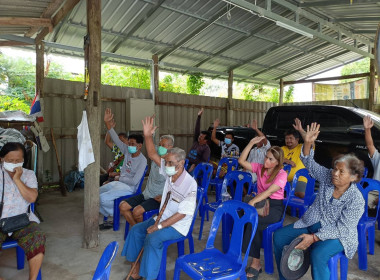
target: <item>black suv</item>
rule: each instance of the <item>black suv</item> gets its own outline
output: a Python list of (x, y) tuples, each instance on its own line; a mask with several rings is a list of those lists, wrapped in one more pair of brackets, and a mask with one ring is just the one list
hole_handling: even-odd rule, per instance
[[(284, 133), (287, 129), (291, 128), (295, 118), (299, 118), (304, 128), (309, 124), (313, 122), (321, 124), (320, 133), (316, 142), (315, 158), (317, 162), (327, 167), (331, 167), (332, 159), (339, 154), (353, 152), (364, 162), (369, 171), (369, 178), (373, 173), (373, 169), (369, 159), (364, 137), (363, 117), (367, 115), (371, 116), (375, 124), (372, 130), (372, 137), (376, 147), (380, 147), (380, 115), (367, 110), (357, 108), (329, 105), (304, 105), (300, 106), (279, 106), (270, 108), (265, 117), (262, 130), (273, 145), (281, 146), (285, 145), (285, 138)], [(217, 131), (217, 139), (223, 139), (225, 131), (233, 131), (235, 135), (235, 143), (242, 150), (251, 138), (255, 136), (255, 132), (251, 128), (237, 127), (220, 127)], [(220, 151), (212, 142), (211, 147), (213, 156), (220, 157)]]

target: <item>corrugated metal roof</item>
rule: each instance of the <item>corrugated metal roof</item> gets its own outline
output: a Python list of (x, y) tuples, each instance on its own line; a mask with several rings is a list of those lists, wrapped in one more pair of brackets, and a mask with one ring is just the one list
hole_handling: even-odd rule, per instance
[[(373, 42), (375, 31), (380, 20), (380, 5), (371, 1), (354, 1), (351, 6), (348, 1), (305, 0), (307, 1), (272, 0), (270, 9), (265, 6), (268, 1), (231, 0), (232, 5), (220, 0), (113, 0), (102, 2), (102, 51), (123, 56), (118, 58), (107, 58), (107, 60), (141, 65), (146, 62), (131, 61), (136, 58), (151, 60), (153, 54), (157, 54), (161, 60), (161, 69), (185, 72), (202, 72), (211, 77), (227, 77), (230, 70), (234, 71), (236, 79), (246, 80), (276, 84), (280, 78), (287, 80), (301, 79), (359, 58), (363, 55), (352, 51), (353, 47), (368, 52), (368, 43)], [(86, 0), (81, 0), (69, 14), (44, 38), (47, 43), (56, 43), (55, 47), (49, 47), (50, 52), (70, 55), (83, 56), (83, 38), (86, 33)], [(11, 0), (0, 0), (0, 17), (18, 17), (33, 18), (46, 17), (44, 12), (59, 0), (37, 0), (33, 1)], [(30, 26), (0, 26), (0, 39), (27, 40), (22, 36), (30, 30)], [(312, 39), (276, 25), (277, 17), (282, 21), (291, 20), (306, 30), (322, 30)], [(342, 39), (334, 43), (327, 41), (325, 35), (335, 39), (339, 38), (339, 31)], [(10, 37), (6, 34), (20, 35), (18, 37)], [(78, 48), (68, 50), (66, 46)], [(61, 1), (64, 6), (69, 1)], [(262, 9), (259, 14), (255, 8)], [(51, 13), (49, 19), (55, 14)]]

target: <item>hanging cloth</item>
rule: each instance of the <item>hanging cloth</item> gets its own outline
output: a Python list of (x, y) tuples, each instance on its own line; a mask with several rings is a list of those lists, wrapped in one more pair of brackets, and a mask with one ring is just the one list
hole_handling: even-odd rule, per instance
[(78, 168), (79, 171), (83, 171), (88, 165), (94, 162), (95, 162), (93, 150), (91, 140), (88, 124), (86, 111), (83, 111), (82, 121), (78, 127), (78, 137), (77, 135), (78, 143), (78, 149), (79, 153)]

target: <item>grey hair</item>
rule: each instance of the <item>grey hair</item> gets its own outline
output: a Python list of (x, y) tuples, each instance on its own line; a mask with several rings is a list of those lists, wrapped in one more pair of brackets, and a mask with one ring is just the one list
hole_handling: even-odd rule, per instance
[(186, 152), (182, 149), (177, 147), (173, 147), (175, 148), (172, 148), (168, 150), (168, 154), (172, 154), (176, 156), (175, 157), (178, 162), (184, 160), (185, 160), (186, 156)]
[(160, 137), (160, 141), (164, 139), (165, 139), (169, 140), (169, 144), (170, 146), (174, 146), (174, 136), (172, 135), (163, 135)]
[(357, 158), (354, 154), (350, 153), (351, 154), (345, 154), (337, 156), (333, 161), (333, 166), (335, 167), (337, 163), (341, 162), (345, 164), (347, 168), (348, 168), (351, 175), (357, 175), (357, 180), (354, 182), (358, 182), (362, 179), (364, 172), (364, 166), (363, 161)]

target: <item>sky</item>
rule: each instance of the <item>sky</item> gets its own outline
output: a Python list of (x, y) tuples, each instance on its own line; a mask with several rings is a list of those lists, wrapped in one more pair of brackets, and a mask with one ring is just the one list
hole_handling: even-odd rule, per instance
[[(68, 56), (55, 55), (48, 55), (44, 60), (50, 59), (62, 65), (66, 72), (76, 73), (80, 73), (84, 72), (84, 63), (83, 59), (77, 58), (72, 58)], [(303, 84), (296, 84), (294, 87), (294, 102), (312, 101), (312, 83), (305, 83)], [(28, 50), (23, 50), (18, 48), (0, 47), (1, 52), (8, 56), (12, 56), (29, 57), (35, 60), (35, 52)], [(313, 79), (318, 78), (337, 76), (341, 76), (340, 72), (342, 67), (337, 68), (313, 77)], [(325, 83), (334, 84), (339, 82), (337, 81), (330, 81)], [(218, 83), (217, 79), (215, 82)]]

